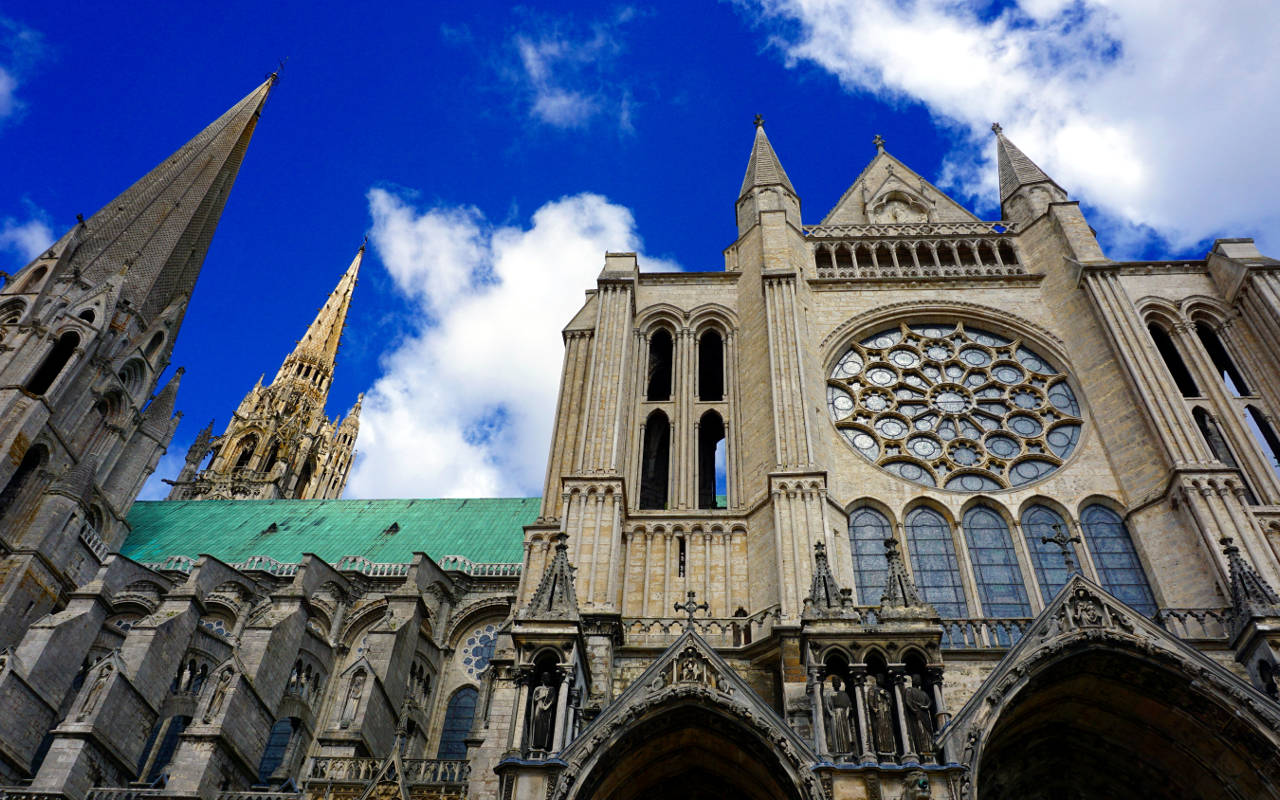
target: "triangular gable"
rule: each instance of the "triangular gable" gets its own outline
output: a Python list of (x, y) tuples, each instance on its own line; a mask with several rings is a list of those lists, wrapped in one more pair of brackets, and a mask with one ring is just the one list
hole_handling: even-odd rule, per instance
[(868, 209), (874, 208), (877, 200), (883, 200), (889, 193), (897, 191), (928, 209), (928, 222), (961, 222), (980, 221), (977, 217), (895, 157), (881, 150), (869, 163), (820, 224), (825, 225), (852, 225), (869, 224), (876, 221), (868, 217)]
[(400, 742), (397, 740), (390, 753), (383, 761), (378, 770), (359, 796), (358, 800), (408, 800), (409, 794), (405, 782), (404, 770), (400, 755)]
[(1213, 660), (1120, 601), (1079, 573), (1074, 575), (991, 672), (970, 699), (938, 735), (938, 741), (952, 759), (973, 765), (979, 759), (981, 746), (1000, 715), (1006, 700), (1012, 699), (1038, 673), (1040, 663), (1052, 662), (1065, 653), (1098, 645), (1124, 649), (1173, 664), (1243, 709), (1247, 708), (1273, 729), (1280, 729), (1280, 706)]
[(690, 628), (679, 637), (590, 724), (578, 736), (560, 755), (560, 759), (572, 765), (581, 765), (619, 729), (626, 726), (650, 710), (681, 698), (697, 697), (701, 701), (717, 707), (742, 721), (746, 727), (753, 728), (792, 764), (805, 769), (817, 760), (811, 748), (737, 673), (706, 641)]

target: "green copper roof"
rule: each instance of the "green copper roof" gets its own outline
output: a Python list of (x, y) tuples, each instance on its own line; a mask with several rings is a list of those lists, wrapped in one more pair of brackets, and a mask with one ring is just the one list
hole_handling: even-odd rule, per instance
[[(135, 502), (128, 519), (133, 530), (120, 552), (142, 563), (159, 562), (170, 556), (211, 555), (227, 563), (239, 563), (251, 556), (266, 556), (282, 563), (298, 563), (303, 553), (313, 553), (330, 563), (352, 554), (380, 563), (408, 563), (415, 551), (423, 551), (437, 561), (445, 555), (458, 555), (478, 563), (510, 563), (523, 561), (523, 526), (535, 522), (541, 498), (487, 498), (483, 499), (182, 501)], [(399, 531), (387, 532), (395, 524)]]

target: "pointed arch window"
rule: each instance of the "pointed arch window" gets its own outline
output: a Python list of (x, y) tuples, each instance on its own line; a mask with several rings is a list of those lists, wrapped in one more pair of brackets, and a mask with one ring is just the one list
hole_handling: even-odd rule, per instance
[(660, 328), (651, 335), (649, 342), (649, 354), (646, 390), (646, 399), (652, 401), (665, 401), (670, 399), (672, 383), (673, 341), (671, 333), (665, 328)]
[(721, 401), (724, 395), (724, 345), (720, 332), (714, 329), (708, 329), (699, 338), (699, 352), (698, 389), (699, 401)]
[[(1198, 407), (1193, 409), (1193, 417), (1197, 426), (1216, 460), (1234, 469), (1239, 469), (1239, 465), (1232, 452), (1216, 420), (1204, 409)], [(1249, 505), (1257, 505), (1256, 497), (1243, 474), (1241, 475), (1246, 501)]]
[(668, 500), (669, 469), (670, 463), (670, 426), (666, 414), (660, 410), (655, 410), (649, 416), (645, 425), (643, 440), (639, 508), (644, 509), (666, 509)]
[(708, 411), (702, 415), (699, 423), (698, 442), (698, 508), (703, 509), (714, 509), (722, 507), (720, 497), (726, 493), (726, 445), (725, 427), (719, 414), (714, 411)]
[(43, 395), (52, 385), (74, 354), (80, 342), (80, 335), (73, 331), (68, 331), (60, 336), (51, 350), (35, 373), (31, 377), (24, 388), (33, 395)]
[(448, 704), (436, 758), (443, 760), (464, 760), (467, 755), (467, 746), (465, 740), (469, 734), (473, 723), (478, 695), (477, 689), (470, 687), (462, 687), (452, 696)]
[(1126, 526), (1120, 516), (1114, 510), (1102, 505), (1092, 505), (1085, 509), (1081, 516), (1085, 542), (1092, 556), (1102, 584), (1107, 591), (1137, 611), (1149, 617), (1155, 614), (1157, 607), (1144, 570)]
[[(1033, 505), (1022, 514), (1021, 524), (1043, 600), (1047, 604), (1065, 586), (1070, 575), (1063, 550), (1056, 544), (1042, 540), (1056, 536), (1057, 530), (1067, 533), (1066, 523), (1058, 513), (1043, 505)], [(1079, 563), (1078, 553), (1075, 561)], [(1075, 545), (1068, 543), (1074, 550)]]
[(1009, 529), (1003, 518), (991, 508), (977, 506), (964, 513), (963, 527), (970, 558), (973, 565), (977, 588), (984, 615), (988, 617), (1030, 617), (1031, 610), (1023, 578), (1017, 559)]
[(283, 765), (290, 742), (297, 730), (300, 720), (290, 717), (277, 720), (270, 730), (266, 747), (261, 758), (258, 771), (258, 784), (267, 784), (273, 775)]
[(4, 514), (17, 500), (35, 472), (45, 463), (48, 453), (47, 449), (42, 445), (37, 445), (28, 449), (0, 495), (0, 517)]
[(864, 506), (853, 511), (850, 516), (849, 536), (859, 603), (863, 605), (879, 605), (887, 583), (887, 564), (884, 541), (892, 537), (892, 530), (888, 519), (881, 513), (873, 508)]
[(942, 617), (957, 618), (968, 616), (968, 608), (960, 576), (958, 562), (949, 524), (938, 512), (928, 508), (917, 508), (907, 515), (905, 528), (914, 578), (924, 600), (932, 604)]
[(234, 469), (238, 470), (247, 468), (257, 448), (257, 437), (251, 434), (242, 439), (240, 445), (240, 449)]
[(1239, 397), (1252, 394), (1242, 374), (1237, 367), (1216, 333), (1210, 326), (1203, 322), (1197, 322), (1195, 326), (1196, 333), (1224, 383), (1233, 396)]
[(1248, 427), (1258, 443), (1273, 470), (1280, 476), (1280, 437), (1262, 412), (1256, 406), (1250, 405), (1246, 407), (1245, 421)]
[(1151, 322), (1148, 326), (1149, 334), (1162, 358), (1175, 383), (1183, 397), (1196, 397), (1200, 396), (1198, 388), (1191, 374), (1187, 368), (1176, 346), (1166, 331), (1159, 325)]

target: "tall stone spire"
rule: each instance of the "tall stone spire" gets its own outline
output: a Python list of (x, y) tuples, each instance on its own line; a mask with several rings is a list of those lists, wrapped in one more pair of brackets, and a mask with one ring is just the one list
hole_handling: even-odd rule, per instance
[(291, 354), (286, 359), (277, 376), (277, 380), (289, 372), (290, 366), (299, 361), (312, 364), (327, 372), (331, 376), (349, 308), (366, 247), (362, 244), (350, 265)]
[(162, 311), (177, 297), (191, 293), (262, 108), (277, 77), (273, 75), (123, 193), (66, 235), (55, 247), (74, 248), (63, 261), (93, 285), (123, 273), (120, 301), (126, 301), (147, 320)]
[(763, 119), (757, 116), (754, 142), (739, 197), (746, 195), (751, 189), (769, 186), (781, 186), (795, 196), (796, 192), (789, 179), (764, 131)]
[[(1008, 218), (1013, 219), (1020, 217), (1033, 218), (1043, 212), (1049, 202), (1059, 202), (1067, 200), (1067, 193), (1002, 133), (1004, 129), (997, 123), (993, 123), (992, 128), (997, 140), (997, 157), (1001, 205)], [(1018, 203), (1011, 202), (1015, 196), (1021, 194), (1027, 201), (1028, 209), (1020, 209)], [(1041, 187), (1039, 192), (1028, 191), (1033, 187)]]

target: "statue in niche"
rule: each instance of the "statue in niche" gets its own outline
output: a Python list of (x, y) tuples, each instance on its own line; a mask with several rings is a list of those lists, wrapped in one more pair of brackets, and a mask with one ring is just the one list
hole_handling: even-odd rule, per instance
[(343, 705), (339, 723), (341, 728), (348, 728), (354, 719), (359, 707), (367, 674), (361, 669), (353, 677), (345, 700)]
[(95, 710), (101, 694), (113, 670), (112, 665), (108, 663), (102, 667), (90, 688), (82, 704), (77, 720), (83, 720)]
[(896, 744), (893, 729), (894, 725), (892, 707), (892, 700), (887, 690), (877, 681), (872, 681), (867, 693), (867, 703), (877, 754), (882, 758), (892, 759), (896, 753)]
[(530, 749), (546, 752), (551, 749), (553, 726), (555, 711), (555, 692), (551, 672), (543, 672), (541, 678), (541, 683), (533, 690), (532, 703)]
[(908, 725), (915, 751), (923, 757), (931, 757), (934, 748), (933, 735), (933, 715), (931, 699), (924, 687), (923, 676), (913, 676), (913, 683), (909, 683), (903, 687), (903, 701)]
[(233, 673), (231, 669), (227, 669), (220, 674), (203, 719), (204, 723), (209, 723), (221, 710), (232, 681)]
[(825, 697), (827, 716), (827, 743), (832, 754), (843, 755), (853, 751), (852, 703), (848, 694), (844, 689), (840, 677), (833, 675), (831, 679), (831, 690)]

